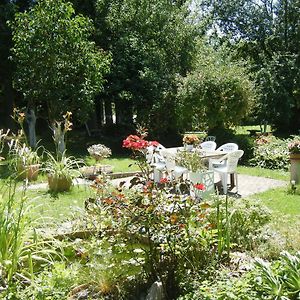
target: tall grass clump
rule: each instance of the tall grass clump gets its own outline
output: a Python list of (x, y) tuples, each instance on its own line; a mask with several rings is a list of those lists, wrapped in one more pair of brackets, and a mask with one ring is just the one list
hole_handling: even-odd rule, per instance
[(24, 254), (25, 242), (29, 231), (30, 221), (27, 215), (27, 208), (25, 207), (26, 197), (24, 188), (21, 194), (16, 195), (16, 182), (10, 181), (0, 187), (0, 263), (4, 278), (9, 282), (18, 269), (18, 264)]

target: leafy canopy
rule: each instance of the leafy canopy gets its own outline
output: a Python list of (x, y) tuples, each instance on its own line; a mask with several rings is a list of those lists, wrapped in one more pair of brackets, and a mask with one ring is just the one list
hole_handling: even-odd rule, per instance
[(178, 119), (180, 123), (180, 127), (184, 129), (211, 129), (219, 127), (223, 127), (227, 128), (233, 125), (237, 125), (246, 114), (255, 96), (253, 85), (247, 74), (247, 69), (242, 62), (238, 62), (233, 60), (227, 50), (224, 47), (217, 51), (203, 43), (200, 43), (194, 69), (185, 77), (179, 78), (179, 85), (177, 111)]
[(104, 80), (103, 76), (108, 72), (110, 59), (108, 55), (96, 48), (94, 43), (89, 40), (93, 29), (91, 21), (87, 18), (80, 15), (75, 15), (72, 5), (61, 0), (40, 0), (30, 11), (16, 14), (15, 21), (12, 25), (14, 46), (13, 53), (17, 68), (15, 76), (15, 87), (23, 93), (25, 98), (28, 102), (28, 106), (35, 106), (41, 104), (43, 108), (47, 110), (48, 116), (51, 121), (67, 111), (74, 111), (81, 122), (86, 120), (89, 112), (93, 109), (93, 96), (102, 89)]

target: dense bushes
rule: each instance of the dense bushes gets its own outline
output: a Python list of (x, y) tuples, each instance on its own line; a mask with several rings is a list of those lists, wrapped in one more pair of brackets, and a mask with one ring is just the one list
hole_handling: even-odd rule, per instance
[(284, 300), (293, 299), (299, 299), (300, 291), (300, 252), (292, 255), (285, 251), (281, 253), (279, 260), (272, 263), (258, 259), (251, 263), (248, 256), (248, 261), (245, 261), (245, 256), (240, 258), (243, 264), (252, 270), (248, 273), (241, 269), (234, 272), (231, 270), (224, 270), (218, 273), (217, 277), (210, 280), (199, 281), (195, 279), (193, 282), (194, 290), (179, 298), (181, 300), (202, 300), (241, 299), (245, 300), (268, 299), (280, 299)]
[(254, 155), (250, 162), (251, 165), (270, 169), (277, 169), (288, 170), (289, 166), (289, 155), (288, 144), (293, 140), (300, 139), (296, 136), (292, 139), (279, 139), (272, 135), (267, 136), (262, 136), (258, 138), (255, 142)]

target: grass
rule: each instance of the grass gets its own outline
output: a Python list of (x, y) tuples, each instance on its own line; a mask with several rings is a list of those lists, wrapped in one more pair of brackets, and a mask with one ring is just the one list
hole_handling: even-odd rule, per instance
[(258, 167), (238, 166), (238, 173), (243, 174), (254, 176), (270, 178), (274, 179), (281, 180), (289, 181), (290, 177), (290, 173), (285, 171), (279, 170), (274, 170), (266, 169)]
[[(259, 125), (251, 125), (247, 126), (238, 126), (235, 128), (236, 134), (241, 135), (239, 134), (245, 135), (249, 135), (248, 129), (249, 130), (253, 130), (260, 131), (261, 129)], [(272, 132), (271, 126), (269, 125), (267, 125), (267, 127), (266, 132), (268, 133)]]
[(38, 222), (55, 223), (62, 222), (75, 217), (81, 215), (84, 208), (84, 203), (87, 198), (91, 197), (92, 193), (91, 189), (87, 186), (83, 185), (77, 185), (72, 188), (69, 192), (65, 192), (61, 193), (55, 195), (50, 193), (46, 189), (28, 190), (27, 192), (27, 196), (33, 208), (30, 213), (30, 216), (34, 219), (38, 219)]
[[(102, 160), (100, 163), (104, 165), (111, 165), (113, 168), (113, 172), (119, 173), (120, 172), (124, 172), (135, 171), (139, 170), (137, 165), (136, 165), (134, 160), (130, 158), (121, 156), (113, 157)], [(96, 163), (95, 159), (92, 158), (88, 156), (85, 159), (86, 164), (90, 166), (95, 165)]]
[(300, 186), (297, 187), (298, 191), (297, 194), (292, 194), (288, 193), (287, 188), (279, 188), (268, 190), (262, 193), (257, 194), (252, 196), (252, 198), (257, 198), (265, 205), (269, 208), (276, 214), (288, 215), (292, 217), (292, 218), (296, 218), (300, 217)]

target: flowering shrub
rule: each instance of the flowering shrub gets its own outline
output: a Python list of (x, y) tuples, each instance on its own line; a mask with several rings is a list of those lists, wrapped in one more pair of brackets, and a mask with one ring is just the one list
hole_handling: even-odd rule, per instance
[(123, 141), (123, 147), (126, 148), (136, 151), (139, 150), (143, 150), (150, 146), (157, 146), (160, 144), (156, 141), (147, 141), (141, 137), (140, 137), (136, 135), (130, 135), (124, 140)]
[(295, 140), (288, 144), (289, 153), (292, 154), (300, 154), (300, 140)]
[(129, 135), (123, 142), (122, 146), (133, 151), (133, 159), (135, 159), (136, 163), (142, 172), (143, 173), (143, 177), (149, 180), (150, 178), (151, 169), (149, 165), (146, 160), (147, 148), (151, 146), (156, 147), (160, 144), (156, 141), (149, 141), (145, 140), (145, 138), (148, 134), (146, 129), (142, 128), (138, 130), (139, 135)]
[(183, 139), (183, 143), (189, 145), (196, 145), (200, 143), (200, 141), (197, 135), (195, 134), (188, 134), (184, 135)]
[(289, 157), (288, 144), (289, 140), (285, 140), (277, 138), (272, 135), (268, 136), (262, 136), (255, 140), (254, 155), (250, 162), (251, 165), (270, 169), (277, 169), (288, 170), (289, 166)]
[(216, 250), (218, 245), (216, 226), (208, 221), (207, 217), (210, 205), (202, 202), (196, 201), (189, 196), (170, 193), (170, 183), (165, 177), (157, 185), (150, 181), (139, 182), (129, 191), (124, 189), (112, 190), (100, 183), (95, 185), (99, 197), (90, 204), (89, 211), (97, 212), (103, 221), (100, 229), (104, 236), (114, 236), (117, 244), (124, 243), (132, 245), (139, 245), (144, 255), (143, 267), (147, 275), (151, 278), (160, 278), (169, 295), (177, 284), (176, 272), (180, 270), (192, 270), (204, 267), (218, 256)]
[(110, 148), (106, 147), (105, 145), (99, 144), (95, 144), (87, 148), (90, 155), (96, 159), (97, 161), (108, 157), (111, 156), (112, 153)]

